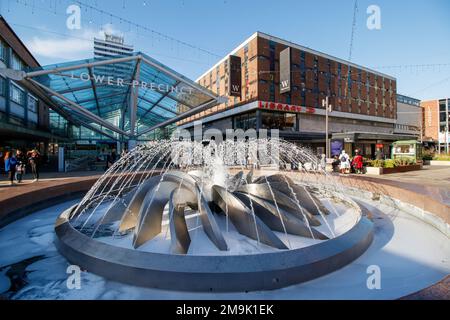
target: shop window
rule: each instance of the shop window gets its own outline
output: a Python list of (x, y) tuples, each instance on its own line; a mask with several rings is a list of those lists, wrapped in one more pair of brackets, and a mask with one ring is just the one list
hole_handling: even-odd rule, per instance
[(256, 113), (249, 113), (245, 114), (242, 114), (234, 117), (234, 128), (237, 129), (241, 129), (245, 131), (249, 129), (256, 129)]
[(296, 125), (296, 114), (291, 113), (275, 112), (267, 112), (265, 111), (261, 113), (262, 121), (262, 129), (278, 129), (284, 131), (293, 131), (297, 130)]

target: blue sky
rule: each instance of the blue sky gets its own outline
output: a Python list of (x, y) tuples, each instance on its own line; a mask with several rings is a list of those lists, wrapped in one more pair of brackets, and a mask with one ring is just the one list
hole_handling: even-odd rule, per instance
[[(101, 35), (105, 29), (125, 35), (126, 42), (134, 45), (137, 50), (145, 52), (183, 74), (194, 79), (256, 31), (260, 31), (345, 59), (349, 56), (354, 0), (317, 0), (313, 1), (225, 0), (82, 0), (80, 5), (81, 11), (81, 30), (70, 30), (66, 27), (67, 7), (78, 2), (66, 0), (1, 0), (0, 11), (42, 65), (92, 57), (92, 37)], [(359, 0), (351, 61), (397, 77), (398, 83), (398, 93), (409, 95), (421, 99), (439, 98), (450, 95), (450, 0), (395, 0)], [(381, 30), (369, 30), (366, 25), (368, 15), (366, 11), (369, 5), (378, 5), (381, 11)], [(110, 14), (135, 22), (148, 29), (139, 28), (111, 16)], [(165, 37), (172, 37), (189, 44), (189, 46)], [(200, 48), (211, 52), (207, 53), (196, 48)]]

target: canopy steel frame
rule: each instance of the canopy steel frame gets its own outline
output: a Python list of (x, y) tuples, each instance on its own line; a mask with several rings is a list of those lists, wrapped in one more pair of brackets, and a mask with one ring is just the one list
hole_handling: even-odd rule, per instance
[(216, 99), (207, 102), (182, 114), (178, 116), (163, 122), (159, 124), (144, 130), (144, 131), (138, 133), (137, 136), (141, 136), (161, 127), (164, 127), (184, 119), (194, 114), (205, 110), (209, 108), (215, 103), (216, 103)]
[[(158, 104), (154, 106), (162, 109), (175, 115), (179, 115), (181, 114), (164, 106)], [(147, 102), (151, 104), (153, 103), (145, 97), (139, 97), (140, 100)], [(147, 109), (146, 112), (152, 113), (153, 107), (152, 105), (151, 109)], [(145, 117), (145, 114), (144, 115)]]
[(135, 136), (136, 130), (137, 108), (139, 92), (139, 86), (134, 87), (134, 82), (139, 83), (140, 81), (140, 70), (142, 59), (138, 59), (136, 65), (136, 70), (132, 84), (130, 88), (130, 117), (129, 115), (130, 121), (130, 136), (133, 137)]
[(103, 119), (77, 104), (62, 95), (59, 94), (53, 90), (42, 84), (32, 79), (28, 80), (37, 85), (46, 91), (57, 97), (65, 102), (70, 109), (74, 111), (83, 114), (87, 118), (117, 133), (129, 136), (128, 133), (118, 128), (112, 124), (103, 120)]
[[(165, 67), (149, 57), (139, 53), (132, 56), (112, 58), (107, 60), (82, 61), (78, 64), (67, 66), (61, 66), (43, 70), (32, 71), (24, 74), (22, 81), (38, 88), (47, 94), (47, 96), (57, 98), (63, 102), (56, 101), (51, 105), (57, 105), (60, 112), (70, 115), (63, 107), (59, 108), (58, 103), (64, 105), (75, 113), (91, 121), (124, 137), (135, 138), (157, 129), (177, 122), (212, 106), (223, 102), (221, 98), (200, 85)], [(182, 84), (192, 89), (194, 93), (201, 94), (203, 101), (207, 97), (212, 99), (198, 106), (192, 105), (192, 101), (184, 101), (180, 98), (172, 95), (170, 90), (164, 91), (159, 88), (152, 88), (163, 96), (154, 101), (140, 94), (141, 74), (142, 63), (175, 80), (175, 86)], [(125, 91), (111, 90), (111, 94), (101, 97), (97, 89), (108, 85), (107, 81), (97, 82), (94, 76), (94, 68), (102, 66), (116, 65), (120, 67), (122, 63), (136, 61), (130, 82), (126, 84), (130, 87)], [(71, 89), (70, 84), (66, 83), (67, 88), (57, 92), (48, 86), (37, 81), (33, 78), (47, 75), (51, 75), (63, 77), (80, 78), (79, 76), (68, 74), (72, 71), (86, 69), (89, 75), (90, 86), (81, 86)], [(120, 95), (125, 95), (123, 104), (120, 128), (102, 119), (102, 100)], [(151, 110), (157, 107), (176, 116), (137, 133), (137, 129), (145, 119), (145, 115), (150, 114), (160, 116)], [(92, 89), (94, 97), (74, 102), (63, 94)], [(181, 113), (159, 104), (166, 98), (187, 107), (189, 111)], [(94, 131), (116, 140), (118, 139), (89, 124), (84, 120), (73, 118), (72, 123), (77, 122)], [(151, 105), (138, 120), (138, 113), (139, 101), (145, 101)], [(98, 115), (87, 109), (84, 103), (95, 101)], [(128, 130), (125, 129), (126, 115), (129, 111), (129, 123)]]
[(100, 110), (99, 101), (97, 93), (96, 84), (93, 78), (94, 78), (93, 76), (92, 67), (88, 67), (88, 70), (92, 86), (92, 88), (94, 96), (96, 102), (97, 110), (98, 115), (101, 116)]

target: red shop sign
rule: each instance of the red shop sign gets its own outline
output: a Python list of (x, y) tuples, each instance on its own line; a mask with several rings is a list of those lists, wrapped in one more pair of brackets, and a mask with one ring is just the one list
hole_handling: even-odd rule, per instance
[(259, 101), (258, 103), (258, 107), (259, 109), (263, 109), (281, 111), (289, 112), (302, 113), (310, 113), (312, 114), (316, 112), (315, 108), (309, 107), (305, 107), (273, 102)]

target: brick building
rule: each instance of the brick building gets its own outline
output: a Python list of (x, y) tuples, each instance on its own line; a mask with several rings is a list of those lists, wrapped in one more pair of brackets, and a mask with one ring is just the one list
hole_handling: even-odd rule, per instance
[[(52, 110), (48, 107), (53, 104), (48, 97), (42, 94), (42, 92), (32, 87), (27, 87), (13, 80), (6, 77), (0, 76), (0, 152), (18, 148), (27, 149), (38, 148), (42, 154), (47, 154), (49, 143), (60, 141), (65, 141), (67, 137), (67, 132), (53, 132), (51, 126), (51, 116)], [(29, 68), (36, 68), (40, 66), (38, 62), (29, 51), (4, 18), (0, 16), (0, 68), (7, 68), (17, 70), (26, 70)], [(59, 120), (59, 115), (53, 112), (53, 113)]]
[[(325, 111), (322, 105), (322, 101), (327, 95), (333, 108), (330, 118), (330, 137), (334, 140), (341, 141), (341, 146), (351, 152), (356, 147), (363, 148), (369, 157), (374, 155), (376, 146), (385, 148), (385, 153), (389, 153), (389, 146), (392, 141), (402, 139), (402, 135), (394, 135), (397, 112), (396, 79), (392, 77), (349, 62), (257, 31), (228, 55), (197, 79), (198, 83), (220, 95), (228, 96), (227, 102), (197, 114), (178, 123), (182, 128), (191, 128), (195, 120), (201, 120), (205, 128), (212, 127), (223, 130), (231, 128), (236, 129), (279, 129), (282, 138), (310, 145), (317, 148), (323, 148), (325, 144)], [(240, 57), (240, 78), (241, 86), (239, 94), (234, 96), (230, 95), (230, 56)], [(280, 54), (289, 47), (288, 66), (285, 61), (280, 66)], [(289, 80), (289, 90), (283, 90), (280, 80)], [(280, 75), (287, 67), (289, 78), (280, 79)]]

